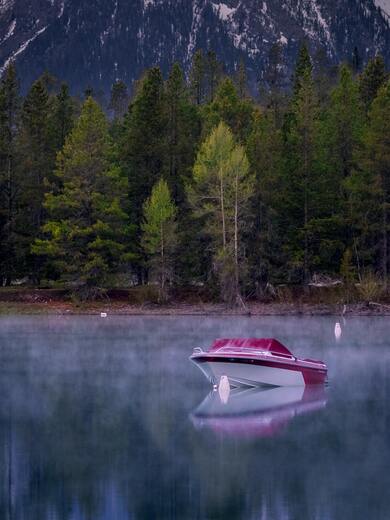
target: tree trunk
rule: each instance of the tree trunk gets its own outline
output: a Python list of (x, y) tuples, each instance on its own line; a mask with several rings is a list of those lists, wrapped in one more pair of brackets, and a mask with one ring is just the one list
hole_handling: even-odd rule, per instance
[(221, 210), (222, 228), (223, 248), (224, 252), (226, 249), (226, 226), (225, 218), (224, 197), (224, 187), (223, 182), (224, 180), (222, 171), (220, 171), (220, 192)]
[(235, 182), (235, 204), (234, 227), (234, 252), (235, 256), (234, 260), (235, 264), (235, 291), (238, 299), (239, 295), (239, 277), (238, 254), (238, 178), (236, 175)]

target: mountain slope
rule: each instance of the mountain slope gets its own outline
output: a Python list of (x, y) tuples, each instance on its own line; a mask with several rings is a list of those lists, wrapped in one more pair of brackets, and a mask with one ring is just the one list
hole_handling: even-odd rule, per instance
[(114, 79), (121, 78), (130, 84), (147, 67), (158, 63), (165, 72), (173, 60), (178, 60), (188, 69), (193, 53), (198, 47), (214, 49), (230, 71), (243, 57), (247, 64), (250, 77), (253, 81), (261, 74), (271, 45), (277, 40), (283, 44), (288, 65), (291, 70), (301, 39), (306, 38), (313, 48), (323, 46), (332, 61), (349, 59), (356, 45), (363, 60), (379, 52), (383, 53), (387, 62), (390, 63), (390, 27), (385, 12), (390, 12), (388, 0), (275, 0), (131, 0), (0, 0), (0, 73), (11, 60), (16, 60), (24, 87), (46, 69), (69, 82), (74, 91), (82, 91), (88, 84), (107, 92)]

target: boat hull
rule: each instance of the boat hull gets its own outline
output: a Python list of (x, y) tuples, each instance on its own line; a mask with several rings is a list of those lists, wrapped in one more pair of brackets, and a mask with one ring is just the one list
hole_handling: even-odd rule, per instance
[(191, 359), (195, 362), (210, 381), (214, 384), (218, 384), (222, 376), (227, 376), (231, 385), (236, 387), (245, 386), (301, 386), (317, 384), (323, 384), (326, 380), (326, 370), (322, 370), (300, 366), (296, 364), (280, 363), (272, 361), (253, 359), (193, 356)]

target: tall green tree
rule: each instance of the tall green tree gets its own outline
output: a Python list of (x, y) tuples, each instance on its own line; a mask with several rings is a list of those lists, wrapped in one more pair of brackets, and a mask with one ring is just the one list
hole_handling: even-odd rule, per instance
[(283, 48), (282, 43), (278, 42), (271, 46), (266, 64), (263, 81), (260, 85), (260, 97), (263, 101), (265, 106), (272, 116), (276, 126), (280, 127), (282, 122), (282, 117), (286, 101), (286, 96), (284, 92), (284, 89), (286, 85), (285, 70), (285, 66), (283, 52)]
[(73, 126), (75, 117), (75, 104), (69, 92), (69, 88), (67, 84), (62, 84), (58, 93), (54, 98), (52, 102), (50, 118), (50, 130), (52, 134), (54, 153), (56, 153), (63, 147), (66, 138), (69, 134)]
[(17, 158), (16, 137), (18, 126), (20, 104), (19, 89), (19, 84), (14, 65), (12, 63), (5, 71), (0, 87), (0, 284), (10, 285), (12, 277), (18, 274), (19, 255), (18, 250), (18, 238), (16, 232), (16, 224), (19, 207), (20, 183), (17, 177)]
[(176, 225), (177, 208), (171, 198), (168, 186), (165, 180), (161, 179), (155, 185), (152, 190), (151, 196), (147, 199), (144, 205), (144, 220), (142, 224), (142, 245), (146, 254), (152, 277), (158, 281), (159, 287), (159, 297), (160, 301), (165, 301), (168, 295), (167, 288), (167, 284), (173, 278), (174, 255), (177, 244)]
[(312, 62), (308, 48), (305, 42), (300, 47), (299, 51), (292, 80), (293, 80), (293, 88), (294, 96), (298, 96), (299, 92), (303, 85), (307, 84), (307, 78), (312, 76), (313, 67)]
[(282, 187), (285, 198), (284, 223), (287, 241), (285, 246), (287, 249), (291, 274), (295, 272), (299, 280), (308, 283), (311, 270), (311, 262), (310, 247), (311, 243), (310, 222), (314, 218), (315, 196), (317, 190), (315, 165), (318, 110), (318, 103), (312, 78), (310, 61), (307, 57), (305, 48), (303, 46), (295, 75), (295, 84), (293, 100), (291, 110), (291, 119), (287, 135), (287, 154), (286, 167)]
[(24, 252), (27, 272), (35, 283), (40, 281), (43, 265), (40, 258), (31, 257), (30, 252), (32, 245), (41, 232), (41, 228), (44, 222), (45, 212), (43, 203), (48, 182), (52, 182), (52, 173), (55, 161), (55, 153), (53, 147), (53, 141), (50, 134), (50, 114), (51, 106), (48, 92), (46, 88), (44, 79), (41, 78), (34, 82), (23, 103), (21, 114), (21, 126), (18, 138), (18, 146), (20, 150), (20, 159), (19, 163), (20, 175), (23, 180), (24, 187), (21, 199), (21, 210), (18, 228), (21, 246)]
[(204, 55), (201, 49), (198, 49), (193, 56), (191, 68), (189, 76), (190, 78), (190, 91), (192, 99), (194, 104), (199, 105), (203, 103), (205, 99), (206, 85), (206, 67)]
[(165, 175), (172, 194), (176, 204), (183, 205), (185, 199), (185, 191), (184, 187), (191, 175), (191, 171), (195, 158), (195, 152), (199, 141), (200, 117), (197, 108), (190, 102), (190, 98), (183, 72), (177, 63), (173, 65), (165, 85), (165, 99), (166, 121), (165, 133), (166, 135), (166, 150)]
[(127, 110), (129, 102), (129, 97), (128, 90), (126, 85), (123, 81), (119, 80), (112, 85), (110, 101), (108, 109), (112, 111), (114, 119), (115, 120), (122, 118), (125, 114)]
[(282, 247), (285, 231), (280, 224), (281, 217), (285, 211), (283, 194), (281, 190), (285, 160), (285, 147), (281, 129), (276, 127), (273, 107), (264, 113), (256, 112), (252, 128), (247, 145), (247, 152), (251, 170), (256, 180), (254, 188), (254, 195), (252, 199), (251, 212), (253, 216), (253, 228), (247, 239), (247, 247), (249, 259), (250, 276), (252, 283), (252, 289), (256, 289), (257, 294), (261, 295), (268, 283), (285, 281), (285, 272), (286, 259)]
[(389, 218), (390, 196), (390, 179), (389, 175), (390, 167), (390, 82), (387, 82), (379, 91), (377, 96), (373, 102), (369, 117), (368, 127), (363, 137), (363, 145), (358, 157), (358, 161), (355, 170), (347, 181), (352, 209), (352, 217), (357, 236), (357, 255), (358, 267), (369, 267), (381, 273), (385, 284), (387, 284), (389, 265)]
[(49, 217), (43, 228), (46, 237), (36, 239), (33, 248), (33, 254), (51, 257), (62, 279), (73, 282), (80, 297), (88, 299), (96, 297), (107, 282), (108, 276), (116, 271), (122, 263), (129, 260), (128, 227), (128, 218), (123, 209), (123, 199), (126, 192), (127, 181), (113, 160), (113, 151), (109, 136), (107, 121), (101, 109), (92, 98), (87, 98), (83, 106), (81, 114), (62, 151), (58, 156), (55, 174), (59, 181), (55, 190), (46, 195), (44, 205)]
[(147, 71), (140, 83), (135, 97), (130, 108), (126, 123), (121, 155), (124, 169), (128, 176), (129, 188), (130, 215), (132, 223), (139, 227), (142, 219), (143, 203), (149, 195), (153, 186), (163, 174), (166, 160), (166, 123), (167, 123), (165, 106), (164, 83), (160, 69), (156, 67)]
[(242, 304), (240, 284), (244, 269), (244, 254), (242, 240), (242, 234), (248, 222), (248, 205), (253, 192), (254, 178), (250, 175), (248, 161), (243, 147), (235, 144), (232, 132), (224, 123), (220, 123), (202, 145), (195, 163), (194, 169), (193, 180), (188, 189), (188, 195), (194, 211), (194, 215), (202, 220), (204, 233), (209, 237), (213, 256), (213, 263), (218, 276), (221, 295), (224, 300), (230, 304)]
[(368, 111), (379, 90), (385, 83), (388, 76), (385, 69), (385, 64), (382, 56), (378, 55), (369, 61), (359, 78), (359, 90), (361, 99), (367, 111)]
[(213, 127), (217, 126), (219, 122), (223, 121), (227, 125), (231, 128), (235, 136), (244, 144), (250, 132), (253, 118), (254, 108), (253, 102), (248, 98), (241, 99), (238, 94), (233, 82), (230, 78), (226, 78), (221, 81), (213, 101), (205, 107), (203, 112), (205, 120), (204, 125), (204, 133), (209, 133)]
[(213, 102), (214, 98), (217, 88), (222, 77), (223, 70), (222, 65), (218, 60), (215, 51), (209, 50), (205, 57), (205, 82), (206, 98), (208, 102)]
[(239, 98), (243, 99), (248, 97), (248, 82), (247, 71), (245, 63), (242, 59), (239, 64), (234, 78), (237, 91)]

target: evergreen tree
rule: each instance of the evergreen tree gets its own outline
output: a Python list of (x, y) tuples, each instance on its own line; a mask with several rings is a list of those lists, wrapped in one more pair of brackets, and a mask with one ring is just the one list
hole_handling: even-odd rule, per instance
[(129, 97), (127, 88), (126, 84), (122, 81), (118, 80), (113, 85), (111, 91), (111, 96), (109, 105), (108, 109), (112, 111), (114, 119), (115, 120), (122, 118), (125, 114), (127, 110), (129, 102)]
[(20, 105), (19, 90), (19, 84), (14, 65), (12, 63), (5, 71), (0, 88), (0, 285), (10, 283), (12, 277), (18, 274), (19, 256), (17, 252), (18, 246), (18, 238), (16, 234), (16, 223), (20, 191), (20, 183), (17, 177), (17, 149), (15, 144)]
[(165, 88), (166, 121), (167, 155), (167, 163), (165, 167), (166, 175), (173, 197), (176, 203), (182, 205), (185, 199), (184, 186), (190, 176), (195, 157), (195, 152), (199, 137), (200, 118), (196, 107), (191, 104), (189, 95), (183, 72), (178, 64), (174, 64), (170, 72)]
[(51, 111), (50, 120), (51, 131), (53, 140), (54, 153), (58, 151), (63, 147), (66, 138), (69, 134), (74, 124), (75, 110), (74, 102), (69, 93), (69, 88), (67, 84), (62, 84), (59, 93), (54, 97), (53, 104)]
[(112, 162), (113, 152), (109, 137), (107, 121), (102, 111), (92, 98), (88, 98), (85, 102), (78, 120), (57, 160), (57, 168), (55, 174), (59, 180), (57, 189), (45, 196), (45, 207), (48, 213), (48, 219), (43, 228), (46, 237), (36, 239), (33, 249), (34, 254), (51, 256), (62, 280), (76, 282), (77, 292), (84, 299), (94, 298), (100, 293), (109, 275), (116, 271), (121, 263), (129, 259), (127, 242), (128, 234), (127, 217), (122, 208), (122, 200), (126, 190), (126, 180), (121, 174), (119, 168)]
[(143, 236), (142, 243), (151, 270), (152, 278), (158, 279), (160, 301), (165, 301), (167, 297), (167, 284), (172, 278), (173, 274), (174, 254), (177, 243), (175, 218), (177, 213), (175, 205), (172, 201), (167, 183), (162, 179), (153, 187), (151, 195), (144, 204), (144, 221), (142, 225)]
[(307, 78), (312, 76), (313, 65), (311, 59), (307, 45), (303, 43), (299, 51), (297, 59), (294, 73), (293, 78), (293, 88), (294, 96), (298, 96), (299, 92), (303, 84), (307, 83)]
[(206, 71), (205, 61), (203, 53), (201, 48), (194, 53), (190, 73), (190, 90), (192, 99), (195, 105), (201, 105), (205, 99), (206, 81), (205, 77)]
[(281, 130), (275, 127), (274, 114), (272, 110), (264, 114), (257, 112), (255, 116), (251, 133), (248, 139), (247, 150), (250, 166), (256, 180), (251, 212), (254, 220), (254, 226), (247, 238), (247, 245), (250, 267), (250, 278), (255, 285), (257, 291), (260, 295), (263, 289), (269, 282), (284, 281), (286, 260), (281, 245), (284, 240), (284, 231), (280, 225), (281, 216), (284, 212), (284, 199), (281, 191), (285, 149)]
[(213, 102), (216, 91), (222, 76), (222, 65), (217, 59), (216, 53), (210, 50), (207, 53), (205, 60), (205, 84), (206, 98), (208, 102)]
[(241, 100), (248, 97), (248, 83), (247, 72), (245, 63), (242, 59), (238, 66), (235, 76), (235, 83), (238, 96)]
[(353, 74), (355, 75), (359, 74), (361, 70), (362, 62), (360, 54), (357, 46), (355, 46), (352, 54), (351, 61), (351, 65)]
[(361, 102), (359, 96), (358, 86), (353, 77), (351, 71), (348, 66), (344, 65), (340, 67), (339, 84), (332, 91), (330, 97), (330, 104), (325, 119), (325, 129), (327, 133), (328, 144), (327, 142), (328, 151), (327, 162), (329, 167), (337, 174), (339, 183), (350, 175), (353, 164), (354, 156), (359, 146), (362, 135), (364, 120)]
[(286, 232), (286, 247), (288, 255), (291, 275), (295, 274), (299, 281), (308, 282), (312, 266), (312, 259), (310, 253), (310, 247), (312, 240), (310, 229), (310, 224), (314, 216), (315, 203), (314, 198), (317, 190), (315, 165), (318, 106), (311, 70), (310, 60), (306, 59), (306, 51), (302, 50), (295, 75), (295, 90), (291, 112), (291, 121), (287, 136), (287, 145), (288, 157), (282, 187), (285, 200), (284, 225)]
[(285, 103), (285, 96), (284, 92), (285, 82), (285, 68), (283, 54), (283, 47), (281, 43), (277, 42), (271, 46), (268, 56), (268, 58), (264, 75), (264, 87), (261, 85), (260, 92), (261, 98), (264, 98), (264, 104), (273, 116), (274, 124), (279, 127), (281, 125), (283, 108)]
[(153, 186), (164, 172), (166, 161), (166, 117), (164, 87), (163, 79), (159, 68), (151, 68), (145, 75), (139, 85), (137, 93), (133, 101), (126, 124), (122, 149), (122, 156), (124, 168), (128, 175), (129, 185), (130, 214), (132, 223), (139, 227), (141, 222), (143, 207), (143, 203), (149, 195)]
[(234, 143), (233, 134), (224, 123), (220, 123), (202, 145), (195, 163), (193, 180), (188, 189), (188, 195), (196, 217), (202, 220), (204, 227), (204, 233), (210, 238), (213, 255), (213, 262), (218, 275), (222, 299), (231, 304), (241, 304), (240, 283), (243, 273), (243, 260), (242, 233), (248, 222), (248, 205), (253, 192), (254, 179), (249, 172), (249, 165), (244, 149)]
[(372, 104), (367, 131), (364, 133), (362, 150), (359, 154), (359, 159), (356, 169), (346, 183), (349, 190), (352, 210), (352, 217), (357, 236), (355, 247), (357, 259), (363, 268), (371, 267), (381, 272), (385, 284), (387, 284), (389, 261), (389, 218), (390, 196), (390, 144), (389, 140), (390, 130), (390, 82), (387, 82), (380, 90)]
[(254, 109), (253, 102), (249, 99), (240, 99), (233, 82), (230, 78), (226, 78), (220, 83), (213, 102), (208, 105), (204, 108), (205, 123), (204, 130), (207, 133), (221, 121), (225, 123), (232, 129), (234, 134), (240, 141), (244, 143), (250, 132)]
[(384, 61), (382, 56), (377, 56), (371, 60), (370, 60), (360, 76), (359, 81), (359, 90), (361, 99), (367, 111), (368, 111), (379, 90), (385, 83), (388, 75), (386, 74)]
[(42, 79), (38, 79), (33, 84), (24, 101), (21, 114), (21, 127), (18, 139), (18, 146), (20, 150), (20, 173), (24, 187), (21, 199), (21, 210), (18, 225), (18, 232), (20, 236), (20, 243), (25, 259), (27, 271), (31, 276), (34, 282), (39, 282), (41, 277), (43, 264), (39, 258), (31, 258), (30, 253), (31, 246), (39, 235), (44, 221), (44, 213), (43, 203), (46, 190), (47, 181), (51, 181), (55, 158), (55, 153), (53, 149), (53, 144), (50, 134), (49, 118), (51, 106), (45, 83)]

